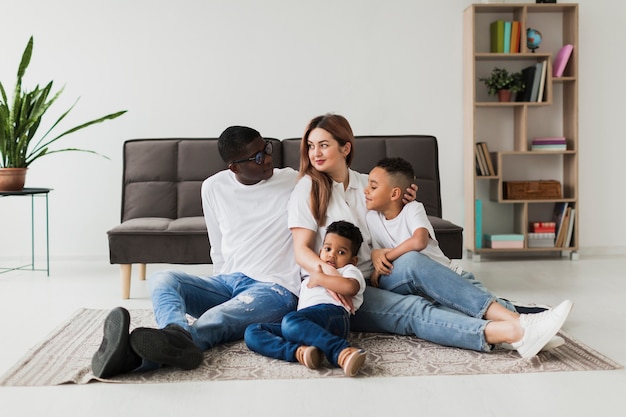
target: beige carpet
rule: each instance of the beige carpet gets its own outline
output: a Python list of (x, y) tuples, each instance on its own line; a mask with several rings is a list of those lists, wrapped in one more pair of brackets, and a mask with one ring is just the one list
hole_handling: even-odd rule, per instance
[[(381, 334), (352, 333), (352, 343), (367, 350), (368, 354), (367, 360), (358, 377), (388, 377), (442, 375), (507, 374), (518, 373), (608, 370), (618, 369), (622, 366), (565, 334), (559, 334), (566, 339), (566, 344), (549, 352), (544, 352), (529, 360), (520, 359), (516, 352), (500, 350), (490, 353), (483, 353), (441, 346), (412, 337)], [(102, 324), (109, 310), (81, 309), (23, 357), (20, 361), (0, 378), (0, 386), (34, 386), (57, 385), (70, 383), (83, 384), (97, 380), (91, 372), (90, 365), (91, 357), (98, 348), (102, 337)], [(136, 383), (150, 383), (260, 379), (301, 379), (326, 377), (344, 377), (341, 370), (328, 365), (318, 370), (310, 370), (296, 363), (289, 363), (264, 357), (248, 350), (242, 341), (216, 347), (205, 352), (205, 360), (201, 367), (192, 371), (184, 371), (172, 368), (164, 368), (148, 373), (123, 375), (110, 382)], [(132, 310), (131, 315), (131, 327), (155, 325), (151, 310)]]

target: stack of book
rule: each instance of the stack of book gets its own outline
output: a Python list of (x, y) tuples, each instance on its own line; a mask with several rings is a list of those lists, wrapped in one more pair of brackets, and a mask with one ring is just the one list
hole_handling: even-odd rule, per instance
[(563, 151), (567, 149), (567, 146), (565, 137), (537, 137), (532, 140), (531, 145), (531, 149), (535, 151)]
[(476, 171), (477, 175), (482, 176), (497, 176), (492, 161), (488, 147), (487, 142), (477, 142), (475, 146), (476, 146)]
[(529, 225), (528, 242), (528, 248), (549, 247), (554, 247), (555, 243), (556, 233), (556, 222), (533, 222)]
[(524, 248), (524, 236), (521, 234), (486, 234), (485, 239), (488, 247), (495, 249), (515, 249)]
[(491, 40), (491, 47), (490, 51), (493, 53), (520, 53), (521, 25), (519, 21), (510, 21), (498, 20), (491, 23), (490, 27), (491, 35), (490, 42)]

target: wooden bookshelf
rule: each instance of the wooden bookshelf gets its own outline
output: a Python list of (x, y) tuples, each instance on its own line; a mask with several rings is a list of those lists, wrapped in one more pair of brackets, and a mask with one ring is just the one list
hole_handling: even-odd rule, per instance
[[(499, 4), (473, 4), (464, 11), (464, 112), (465, 198), (465, 247), (469, 256), (479, 261), (482, 254), (555, 252), (566, 253), (576, 260), (579, 243), (577, 221), (580, 217), (578, 195), (578, 3), (504, 3)], [(487, 88), (479, 79), (486, 76), (497, 66), (515, 72), (541, 61), (547, 65), (544, 100), (536, 102), (498, 102), (496, 97), (487, 95)], [(555, 203), (567, 202), (576, 212), (570, 245), (566, 247), (554, 247), (528, 248), (529, 222), (551, 221)], [(562, 199), (505, 200), (502, 192), (505, 181), (534, 181), (539, 180), (557, 180), (561, 183)], [(495, 20), (519, 21), (521, 26), (520, 53), (490, 53), (490, 24)], [(493, 249), (485, 247), (485, 240), (479, 238), (484, 234), (524, 234), (524, 249)], [(476, 142), (487, 142), (496, 174), (483, 177), (476, 172)], [(566, 137), (566, 150), (535, 151), (530, 148), (534, 137)], [(574, 48), (562, 77), (552, 77), (552, 66), (559, 49), (566, 44), (572, 44)], [(526, 43), (526, 28), (537, 29), (542, 35), (541, 45), (534, 53), (528, 49)], [(482, 219), (477, 221), (476, 199), (481, 199)]]

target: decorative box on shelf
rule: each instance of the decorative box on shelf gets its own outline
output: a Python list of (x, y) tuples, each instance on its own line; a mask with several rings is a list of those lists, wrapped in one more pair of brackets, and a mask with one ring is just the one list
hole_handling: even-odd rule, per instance
[(504, 199), (513, 200), (553, 199), (558, 199), (562, 198), (561, 183), (555, 180), (540, 180), (538, 181), (505, 181), (503, 184), (503, 193)]
[(528, 248), (536, 248), (555, 247), (555, 240), (556, 236), (555, 232), (550, 232), (546, 233), (528, 233)]
[(524, 236), (521, 234), (485, 234), (485, 239), (487, 247), (495, 249), (519, 249), (524, 248)]

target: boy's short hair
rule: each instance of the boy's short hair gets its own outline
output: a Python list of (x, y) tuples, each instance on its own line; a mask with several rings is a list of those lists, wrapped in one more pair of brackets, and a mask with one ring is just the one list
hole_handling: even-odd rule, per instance
[(333, 233), (350, 240), (351, 246), (352, 256), (356, 256), (363, 242), (363, 238), (361, 233), (358, 227), (351, 223), (346, 221), (335, 221), (330, 224), (326, 229), (326, 234)]
[(392, 186), (401, 188), (405, 191), (414, 181), (415, 177), (413, 168), (410, 162), (400, 157), (390, 157), (379, 160), (376, 166), (385, 170), (389, 175), (391, 180)]
[(223, 160), (228, 164), (240, 156), (247, 145), (256, 139), (261, 137), (260, 133), (256, 130), (245, 126), (230, 126), (222, 132), (218, 140), (218, 150)]

